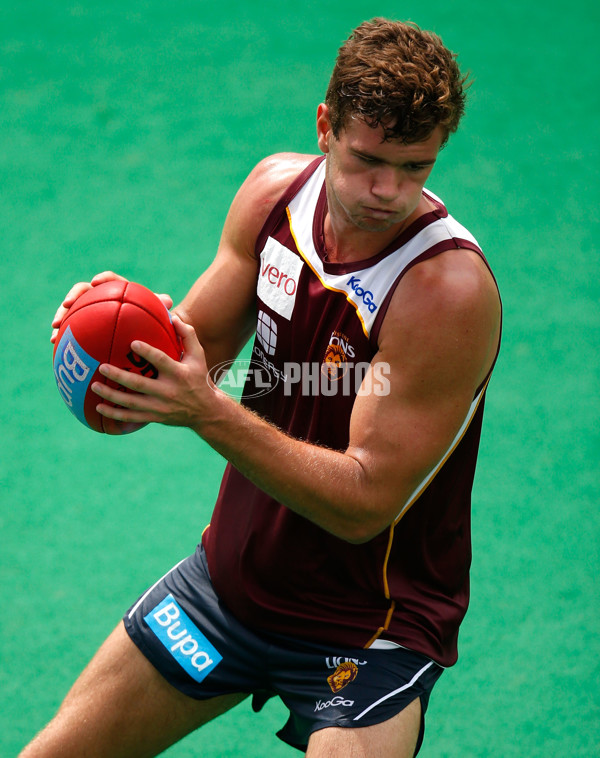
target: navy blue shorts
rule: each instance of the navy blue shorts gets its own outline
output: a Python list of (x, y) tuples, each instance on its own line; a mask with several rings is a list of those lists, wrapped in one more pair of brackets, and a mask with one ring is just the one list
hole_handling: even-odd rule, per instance
[[(419, 697), (424, 717), (431, 690), (444, 669), (424, 656), (404, 648), (372, 649), (322, 646), (295, 639), (258, 634), (242, 625), (223, 605), (215, 593), (209, 577), (203, 548), (199, 546), (195, 554), (181, 562), (141, 597), (124, 617), (125, 628), (136, 645), (168, 682), (185, 694), (199, 700), (227, 694), (248, 693), (253, 695), (253, 708), (257, 712), (271, 696), (279, 696), (290, 712), (290, 717), (278, 736), (293, 747), (305, 751), (311, 732), (331, 726), (354, 728), (376, 724), (390, 719)], [(423, 718), (417, 751), (422, 742), (424, 723)]]

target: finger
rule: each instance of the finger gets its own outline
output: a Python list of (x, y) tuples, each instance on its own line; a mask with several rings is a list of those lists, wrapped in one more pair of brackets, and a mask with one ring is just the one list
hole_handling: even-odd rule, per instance
[(195, 329), (192, 325), (188, 324), (181, 319), (177, 313), (172, 314), (172, 319), (176, 332), (182, 341), (184, 349), (184, 353), (189, 353), (197, 350), (200, 346)]
[(64, 319), (70, 308), (78, 297), (86, 291), (90, 289), (91, 285), (85, 282), (81, 282), (71, 288), (71, 289), (57, 310), (51, 322), (52, 330), (50, 340), (53, 345), (56, 342), (59, 329)]
[(106, 282), (111, 281), (128, 281), (126, 277), (119, 275), (112, 271), (104, 271), (94, 276), (91, 281), (91, 286), (97, 286)]
[(101, 382), (93, 382), (91, 388), (93, 392), (103, 399), (116, 404), (123, 408), (134, 409), (139, 407), (139, 403), (134, 402), (142, 396), (128, 392), (122, 390), (108, 385)]
[(68, 311), (79, 297), (93, 287), (108, 281), (116, 280), (127, 281), (125, 278), (111, 271), (105, 271), (93, 277), (92, 282), (79, 282), (72, 286), (57, 310), (52, 320), (51, 325), (53, 329), (50, 340), (54, 344), (60, 327)]
[(52, 321), (52, 325), (55, 329), (59, 327), (66, 314), (69, 309), (77, 299), (79, 297), (91, 288), (91, 284), (84, 282), (79, 282), (72, 287), (67, 294), (55, 314)]
[(58, 330), (63, 320), (69, 309), (65, 306), (61, 305), (57, 310), (52, 320), (51, 325), (54, 329)]
[(175, 367), (179, 365), (179, 362), (174, 360), (160, 349), (139, 340), (134, 340), (131, 344), (131, 349), (138, 355), (148, 361), (159, 370), (159, 373), (163, 372), (171, 375)]
[(108, 405), (104, 403), (100, 403), (96, 406), (96, 410), (103, 416), (118, 421), (132, 423), (149, 423), (157, 420), (154, 414), (145, 411), (129, 409), (117, 406)]
[(168, 310), (170, 310), (173, 305), (173, 299), (168, 294), (160, 293), (162, 294), (157, 294), (158, 297), (163, 303), (167, 309)]
[[(133, 372), (124, 370), (110, 364), (101, 364), (98, 370), (101, 375), (121, 386), (132, 391), (146, 395), (152, 395), (156, 380), (145, 377)], [(93, 390), (105, 398), (115, 402), (111, 392), (120, 391), (98, 382), (99, 385), (98, 390)]]
[(142, 412), (152, 412), (157, 409), (155, 406), (156, 400), (145, 394), (141, 394), (137, 392), (126, 391), (118, 387), (110, 386), (101, 382), (93, 382), (91, 386), (94, 393), (107, 402), (118, 405), (119, 407)]

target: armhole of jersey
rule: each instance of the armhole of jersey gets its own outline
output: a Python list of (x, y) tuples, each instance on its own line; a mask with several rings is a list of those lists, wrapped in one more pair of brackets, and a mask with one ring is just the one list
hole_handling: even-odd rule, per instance
[(319, 156), (309, 163), (284, 191), (282, 195), (276, 203), (267, 218), (257, 238), (255, 249), (256, 256), (258, 258), (267, 240), (271, 231), (291, 201), (325, 158), (324, 154), (323, 156)]
[(502, 333), (502, 303), (497, 281), (489, 264), (481, 249), (470, 241), (457, 238), (449, 238), (438, 243), (419, 255), (402, 270), (393, 283), (380, 307), (369, 338), (374, 350), (378, 350), (378, 341), (380, 329), (396, 289), (403, 277), (414, 265), (451, 249), (467, 249), (477, 253), (484, 263), (491, 275), (496, 287), (500, 301), (500, 329), (497, 349), (490, 368), (485, 377), (475, 392), (474, 397), (479, 394), (488, 381), (498, 358)]

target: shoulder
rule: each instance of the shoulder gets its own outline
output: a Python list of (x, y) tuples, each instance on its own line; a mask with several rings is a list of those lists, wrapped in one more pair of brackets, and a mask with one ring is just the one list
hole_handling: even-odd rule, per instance
[(266, 157), (255, 166), (240, 187), (232, 203), (225, 226), (225, 234), (244, 239), (246, 250), (250, 252), (269, 214), (283, 193), (299, 174), (318, 156), (314, 155), (291, 153), (280, 153)]
[(458, 249), (445, 252), (416, 265), (406, 273), (394, 294), (380, 332), (380, 347), (393, 353), (397, 347), (404, 354), (419, 356), (418, 361), (435, 373), (445, 366), (451, 371), (463, 371), (476, 387), (484, 379), (495, 359), (500, 333), (501, 308), (498, 290), (490, 270), (478, 254), (470, 250)]
[(238, 194), (255, 205), (260, 204), (265, 205), (270, 211), (284, 191), (299, 174), (318, 156), (306, 154), (288, 153), (280, 153), (266, 157), (255, 166), (242, 185)]
[(499, 304), (498, 290), (490, 270), (480, 255), (469, 249), (453, 249), (420, 262), (408, 271), (403, 280), (404, 295), (419, 303), (421, 309), (437, 311), (441, 309), (457, 316), (461, 312), (471, 313), (479, 308), (496, 310)]

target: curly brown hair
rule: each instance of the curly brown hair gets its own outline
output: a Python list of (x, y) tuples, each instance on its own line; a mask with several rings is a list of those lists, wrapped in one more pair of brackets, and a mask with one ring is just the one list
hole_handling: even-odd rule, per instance
[(446, 48), (436, 34), (421, 30), (416, 24), (392, 21), (381, 18), (375, 18), (357, 27), (340, 49), (327, 91), (326, 98), (333, 134), (337, 138), (350, 116), (360, 117), (371, 127), (383, 126), (385, 140), (398, 139), (405, 143), (425, 141), (438, 125), (444, 129), (444, 143), (457, 128), (464, 111), (468, 76), (462, 76), (454, 54)]

